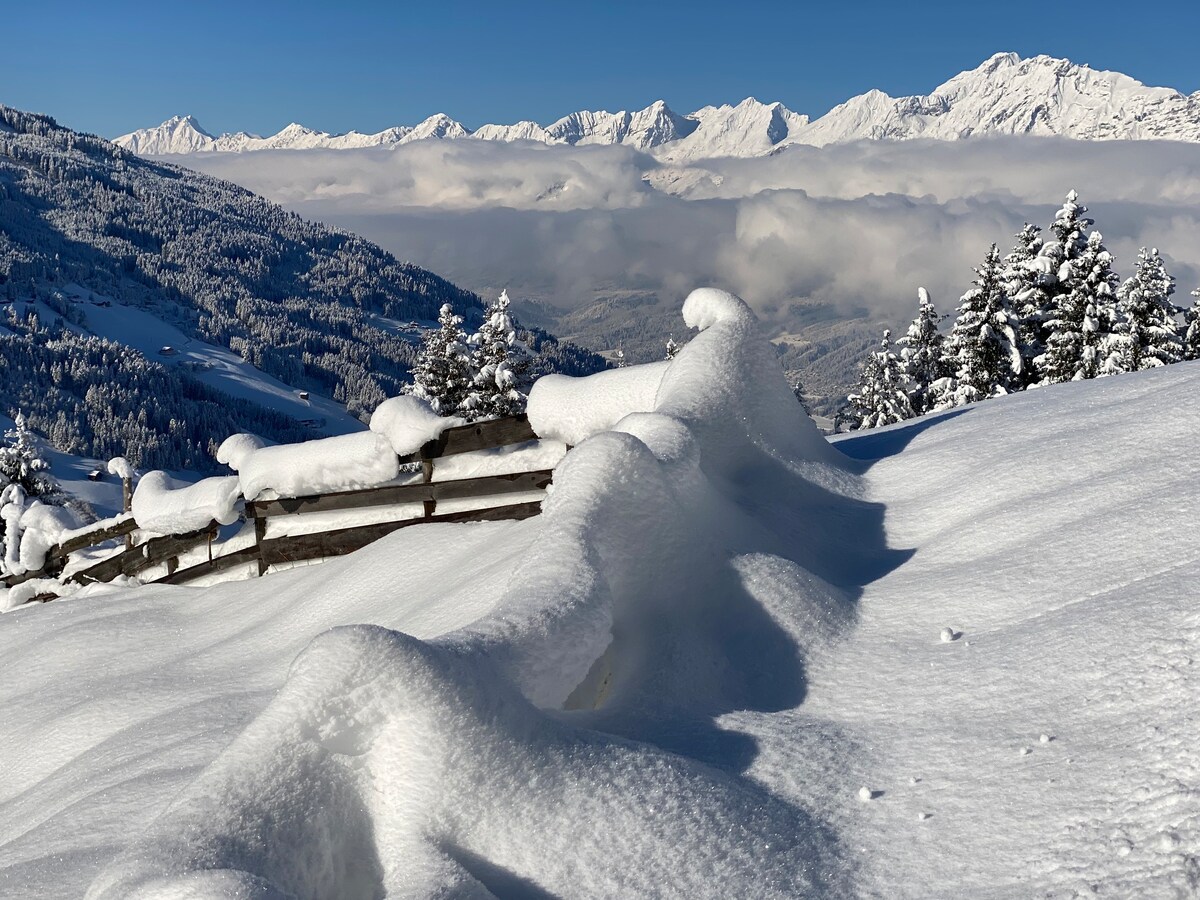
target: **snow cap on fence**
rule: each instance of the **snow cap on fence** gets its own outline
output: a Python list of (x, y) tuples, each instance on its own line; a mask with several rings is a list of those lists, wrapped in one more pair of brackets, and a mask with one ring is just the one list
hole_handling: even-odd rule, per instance
[(458, 417), (446, 417), (438, 415), (426, 400), (410, 395), (402, 395), (385, 400), (377, 407), (372, 415), (369, 426), (370, 430), (387, 438), (396, 454), (402, 456), (417, 452), (425, 443), (438, 437), (445, 429), (466, 424), (466, 420)]
[(57, 544), (64, 532), (76, 528), (80, 523), (78, 517), (71, 511), (63, 507), (47, 505), (35, 500), (24, 512), (20, 519), (21, 537), (19, 558), (21, 568), (28, 572), (37, 571), (43, 567), (48, 551)]
[(659, 385), (671, 362), (662, 362), (603, 371), (586, 377), (572, 377), (560, 375), (546, 375), (536, 381), (529, 395), (527, 410), (530, 424), (538, 436), (544, 439), (553, 439), (576, 445), (590, 435), (609, 430), (628, 413), (653, 411)]
[(193, 484), (180, 481), (161, 471), (150, 471), (141, 478), (134, 493), (132, 507), (134, 518), (141, 529), (159, 534), (184, 534), (206, 528), (213, 520), (223, 525), (237, 521), (239, 514), (236, 506), (240, 493), (239, 479), (235, 476), (207, 478)]
[(242, 495), (248, 500), (254, 500), (268, 490), (280, 497), (296, 497), (340, 491), (374, 487), (395, 479), (399, 471), (398, 459), (388, 439), (382, 435), (367, 431), (314, 440), (297, 444), (263, 447), (244, 454), (237, 459)]
[(136, 476), (136, 472), (132, 465), (123, 457), (115, 457), (109, 461), (107, 468), (109, 473), (123, 480), (133, 480)]
[(254, 434), (240, 433), (226, 438), (218, 448), (216, 457), (218, 462), (227, 466), (235, 471), (240, 471), (242, 463), (248, 455), (265, 446), (263, 439)]

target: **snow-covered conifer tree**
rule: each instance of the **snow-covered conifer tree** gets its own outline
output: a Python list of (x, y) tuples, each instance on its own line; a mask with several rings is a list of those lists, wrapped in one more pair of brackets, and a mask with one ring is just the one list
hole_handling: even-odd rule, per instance
[(793, 394), (807, 414), (809, 410), (805, 397), (805, 388), (801, 378), (798, 374), (794, 374), (789, 378), (789, 383), (792, 389)]
[(1018, 339), (1022, 362), (1021, 373), (1016, 379), (1022, 389), (1037, 381), (1034, 360), (1044, 352), (1048, 335), (1046, 327), (1052, 312), (1052, 295), (1047, 286), (1055, 280), (1048, 277), (1046, 269), (1038, 259), (1044, 243), (1039, 226), (1026, 223), (1016, 235), (1016, 243), (1004, 260), (1001, 282), (1010, 300), (1010, 304), (1018, 320)]
[(940, 398), (940, 406), (956, 406), (1019, 390), (1022, 363), (1018, 335), (1019, 322), (1013, 311), (1001, 280), (1002, 264), (997, 246), (993, 244), (980, 267), (976, 268), (975, 287), (965, 293), (961, 299), (957, 319), (944, 345), (946, 365), (953, 373), (953, 388)]
[(466, 399), (473, 382), (470, 355), (461, 317), (455, 314), (448, 303), (441, 307), (439, 318), (440, 329), (426, 331), (423, 346), (412, 369), (413, 381), (408, 393), (427, 401), (436, 413), (446, 416), (454, 415)]
[(1075, 256), (1068, 256), (1059, 269), (1058, 284), (1069, 289), (1057, 295), (1054, 315), (1048, 324), (1050, 331), (1046, 352), (1039, 360), (1039, 367), (1043, 375), (1042, 384), (1094, 378), (1117, 371), (1111, 364), (1105, 365), (1118, 315), (1116, 304), (1116, 276), (1112, 269), (1113, 258), (1104, 246), (1100, 232), (1093, 231), (1087, 238), (1083, 249)]
[(665, 346), (665, 359), (668, 360), (674, 359), (681, 346), (674, 341), (673, 336), (669, 336)]
[(1167, 273), (1157, 248), (1141, 248), (1135, 273), (1122, 284), (1117, 293), (1117, 304), (1120, 316), (1109, 344), (1109, 370), (1132, 372), (1174, 363), (1182, 360), (1182, 341), (1174, 316), (1178, 311), (1170, 299), (1174, 291), (1174, 278)]
[(14, 421), (14, 427), (5, 433), (6, 442), (0, 449), (0, 479), (5, 484), (19, 485), (27, 497), (42, 497), (55, 493), (56, 485), (49, 473), (50, 464), (43, 456), (27, 426), (27, 419), (18, 411)]
[(891, 348), (891, 331), (885, 330), (879, 349), (869, 354), (860, 371), (860, 379), (857, 391), (849, 395), (845, 404), (838, 414), (838, 421), (847, 423), (851, 430), (876, 427), (906, 420), (915, 416), (908, 394), (908, 384), (899, 360)]
[(944, 338), (938, 327), (943, 316), (937, 312), (925, 288), (921, 286), (918, 290), (919, 305), (918, 314), (909, 327), (905, 335), (896, 342), (901, 348), (900, 355), (904, 372), (910, 384), (910, 398), (915, 415), (921, 415), (934, 407), (937, 395), (947, 376), (951, 374), (945, 363)]
[(474, 374), (472, 386), (458, 411), (471, 420), (515, 415), (524, 412), (527, 396), (523, 391), (526, 371), (530, 360), (530, 354), (526, 346), (517, 338), (516, 327), (508, 311), (510, 300), (505, 289), (486, 312), (480, 330), (469, 338), (472, 347), (471, 366)]
[(1183, 338), (1183, 359), (1188, 360), (1200, 359), (1200, 288), (1191, 293), (1197, 298), (1192, 307), (1185, 311), (1185, 332)]

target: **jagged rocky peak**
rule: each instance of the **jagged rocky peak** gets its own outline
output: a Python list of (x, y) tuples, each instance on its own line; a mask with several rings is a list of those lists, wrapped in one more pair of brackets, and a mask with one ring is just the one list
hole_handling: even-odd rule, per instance
[(189, 117), (178, 117), (151, 129), (144, 129), (115, 139), (118, 144), (143, 155), (265, 149), (348, 148), (466, 137), (498, 141), (535, 141), (551, 144), (619, 144), (654, 153), (674, 163), (723, 156), (757, 156), (791, 144), (822, 145), (849, 141), (917, 138), (954, 140), (981, 135), (1052, 135), (1080, 139), (1160, 139), (1200, 141), (1200, 91), (1188, 97), (1170, 88), (1150, 87), (1122, 73), (1099, 70), (1050, 56), (1025, 57), (1003, 51), (946, 81), (928, 94), (894, 98), (877, 89), (851, 98), (814, 121), (778, 103), (763, 103), (750, 97), (735, 105), (706, 106), (688, 115), (678, 115), (661, 99), (638, 111), (576, 111), (546, 126), (528, 120), (509, 125), (486, 124), (474, 132), (442, 113), (414, 127), (398, 126), (373, 134), (353, 132), (335, 136), (294, 125), (267, 139), (240, 132), (213, 138)]

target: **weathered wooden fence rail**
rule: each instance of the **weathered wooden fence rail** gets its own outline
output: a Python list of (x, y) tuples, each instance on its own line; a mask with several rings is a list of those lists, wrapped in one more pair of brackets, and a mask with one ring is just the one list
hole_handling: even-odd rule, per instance
[[(242, 567), (247, 574), (264, 575), (270, 568), (339, 556), (353, 552), (399, 529), (420, 524), (528, 519), (540, 512), (541, 501), (527, 496), (545, 490), (552, 481), (552, 468), (434, 481), (435, 460), (454, 455), (518, 445), (538, 439), (524, 415), (449, 428), (416, 453), (398, 458), (401, 464), (421, 463), (421, 481), (307, 496), (246, 500), (244, 520), (253, 528), (254, 543), (232, 549), (228, 547), (243, 534), (218, 544), (219, 523), (187, 534), (155, 536), (135, 544), (131, 539), (139, 529), (130, 513), (95, 529), (78, 534), (49, 550), (42, 570), (4, 579), (9, 588), (34, 578), (56, 578), (65, 583), (108, 582), (120, 576), (138, 577), (160, 566), (166, 570), (145, 579), (145, 583), (181, 584)], [(323, 527), (313, 514), (347, 513), (390, 508), (406, 507), (413, 513), (419, 503), (420, 513), (341, 527)], [(72, 553), (125, 537), (126, 547), (61, 577)], [(272, 536), (275, 522), (300, 523), (301, 533)], [(475, 508), (439, 510), (439, 504), (465, 502), (485, 504)], [(207, 553), (199, 560), (186, 557), (207, 544)], [(485, 502), (521, 496), (526, 499), (497, 505)], [(33, 600), (53, 600), (59, 595), (48, 592), (36, 595)], [(317, 526), (305, 532), (306, 517)]]

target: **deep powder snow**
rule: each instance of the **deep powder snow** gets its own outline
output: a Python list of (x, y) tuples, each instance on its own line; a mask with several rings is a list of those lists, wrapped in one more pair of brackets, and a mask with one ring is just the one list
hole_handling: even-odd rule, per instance
[(1196, 725), (1197, 462), (1196, 364), (1028, 393), (828, 444), (800, 411), (750, 311), (732, 295), (706, 289), (688, 297), (683, 316), (699, 333), (670, 364), (620, 376), (633, 405), (622, 413), (595, 401), (612, 378), (549, 381), (530, 398), (539, 432), (578, 444), (558, 465), (542, 517), (520, 522), (407, 528), (341, 561), (208, 589), (111, 588), (0, 616), (0, 891), (9, 897), (850, 896), (1183, 896), (1199, 886)]

